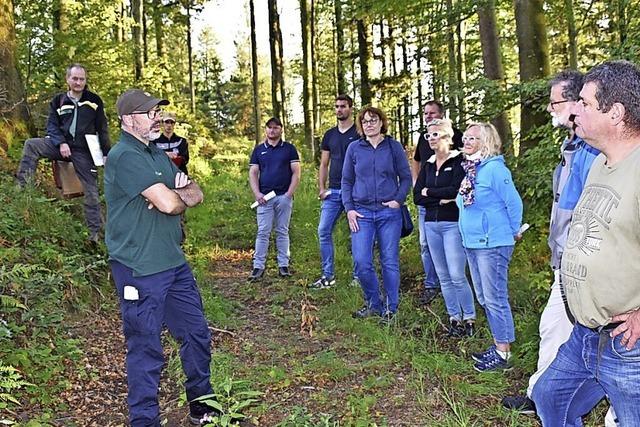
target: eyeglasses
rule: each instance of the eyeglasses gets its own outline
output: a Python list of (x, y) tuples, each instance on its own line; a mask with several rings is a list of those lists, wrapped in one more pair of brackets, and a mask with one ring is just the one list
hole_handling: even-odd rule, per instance
[(548, 105), (550, 106), (552, 111), (556, 110), (555, 109), (555, 105), (561, 104), (564, 103), (569, 102), (569, 100), (563, 100), (559, 101), (550, 101)]
[(173, 120), (164, 120), (163, 123), (175, 124), (176, 122)]
[(362, 120), (362, 124), (363, 126), (370, 125), (376, 125), (379, 121), (379, 119), (377, 118), (373, 118), (369, 120)]
[(437, 139), (443, 136), (445, 136), (445, 134), (438, 132), (434, 132), (430, 133), (426, 133), (425, 136), (428, 140), (430, 138)]
[(480, 138), (475, 136), (464, 136), (463, 135), (462, 140), (463, 143), (468, 142), (474, 143), (480, 141)]
[(154, 110), (150, 110), (147, 112), (136, 112), (130, 113), (135, 115), (146, 114), (149, 119), (154, 119), (162, 115), (162, 110), (160, 109), (152, 109)]

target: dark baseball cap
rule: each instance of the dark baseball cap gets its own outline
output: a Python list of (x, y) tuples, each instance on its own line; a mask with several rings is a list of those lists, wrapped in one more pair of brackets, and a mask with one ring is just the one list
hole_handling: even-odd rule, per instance
[(281, 121), (279, 118), (275, 117), (271, 117), (271, 118), (267, 120), (265, 127), (269, 127), (271, 125), (276, 125), (281, 127), (283, 126)]
[(118, 99), (116, 104), (118, 116), (120, 117), (134, 113), (143, 113), (152, 110), (155, 106), (162, 105), (169, 105), (169, 100), (156, 98), (150, 95), (150, 94), (139, 89), (129, 89), (122, 94)]

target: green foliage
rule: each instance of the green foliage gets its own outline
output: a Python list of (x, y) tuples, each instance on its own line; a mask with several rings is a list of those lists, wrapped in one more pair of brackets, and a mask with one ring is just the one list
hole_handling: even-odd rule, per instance
[(200, 397), (195, 401), (199, 401), (212, 407), (219, 411), (220, 415), (212, 418), (214, 419), (205, 425), (226, 427), (229, 426), (239, 425), (239, 421), (249, 418), (244, 411), (259, 402), (258, 397), (262, 396), (262, 392), (247, 389), (248, 382), (244, 381), (234, 380), (228, 377), (221, 382), (214, 384), (214, 393)]
[[(0, 412), (11, 412), (9, 407), (15, 405), (19, 405), (19, 399), (13, 394), (27, 386), (33, 386), (29, 382), (25, 381), (19, 371), (14, 366), (7, 366), (0, 362)], [(14, 423), (13, 420), (6, 418), (0, 418), (0, 424), (5, 425), (10, 425)]]

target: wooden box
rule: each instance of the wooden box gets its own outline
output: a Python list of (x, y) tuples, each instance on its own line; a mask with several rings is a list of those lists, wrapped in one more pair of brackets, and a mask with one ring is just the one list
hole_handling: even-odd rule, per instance
[(53, 173), (56, 186), (60, 191), (61, 195), (65, 198), (71, 198), (78, 197), (83, 195), (83, 187), (75, 172), (74, 166), (71, 162), (63, 161), (53, 161)]

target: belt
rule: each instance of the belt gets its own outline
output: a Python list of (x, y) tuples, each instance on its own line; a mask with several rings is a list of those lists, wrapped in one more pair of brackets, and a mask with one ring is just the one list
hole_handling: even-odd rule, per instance
[(605, 325), (593, 328), (587, 328), (595, 332), (599, 333), (602, 332), (609, 332), (613, 330), (623, 323), (624, 322), (613, 322), (615, 323), (610, 323)]

